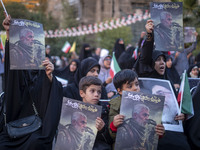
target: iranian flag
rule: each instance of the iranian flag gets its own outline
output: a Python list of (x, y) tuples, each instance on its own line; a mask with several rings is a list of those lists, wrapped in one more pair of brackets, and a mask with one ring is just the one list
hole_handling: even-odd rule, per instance
[(190, 91), (190, 89), (188, 79), (186, 72), (186, 69), (182, 75), (182, 78), (180, 87), (178, 95), (177, 100), (179, 104), (181, 109), (181, 113), (187, 114), (188, 116), (187, 120), (188, 119), (191, 118), (194, 114), (193, 106), (192, 97)]
[(0, 37), (0, 49), (4, 50), (4, 47), (2, 39)]
[(115, 57), (114, 53), (113, 51), (113, 55), (110, 68), (110, 76), (113, 78), (115, 74), (121, 70), (119, 66)]
[(63, 46), (62, 50), (64, 53), (68, 53), (71, 48), (71, 46), (69, 42), (67, 41), (66, 41), (64, 46)]

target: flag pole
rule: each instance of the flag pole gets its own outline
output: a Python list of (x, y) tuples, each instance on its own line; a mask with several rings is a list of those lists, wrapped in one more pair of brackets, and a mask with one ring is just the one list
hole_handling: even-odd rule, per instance
[(3, 7), (4, 11), (5, 12), (7, 17), (8, 17), (8, 14), (4, 5), (3, 1), (1, 0), (1, 3)]

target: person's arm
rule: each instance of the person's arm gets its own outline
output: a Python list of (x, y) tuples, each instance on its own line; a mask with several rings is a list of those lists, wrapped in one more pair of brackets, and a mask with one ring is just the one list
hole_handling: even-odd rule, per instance
[(7, 40), (9, 40), (9, 28), (11, 21), (11, 16), (10, 15), (6, 16), (4, 12), (5, 18), (6, 19), (4, 19), (2, 24), (5, 30), (6, 30)]
[[(189, 47), (185, 49), (184, 48), (184, 52), (186, 52), (188, 54), (196, 49), (197, 43), (197, 41), (195, 42)], [(196, 38), (197, 38), (198, 34), (197, 31), (195, 34)]]
[(142, 47), (144, 40), (144, 38), (146, 34), (146, 32), (142, 31), (141, 34), (138, 44), (138, 48)]

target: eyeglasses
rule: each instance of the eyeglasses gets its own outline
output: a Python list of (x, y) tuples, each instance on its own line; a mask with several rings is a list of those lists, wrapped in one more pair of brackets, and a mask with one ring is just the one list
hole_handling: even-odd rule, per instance
[(111, 61), (111, 59), (110, 58), (106, 58), (106, 59), (103, 60), (105, 61)]

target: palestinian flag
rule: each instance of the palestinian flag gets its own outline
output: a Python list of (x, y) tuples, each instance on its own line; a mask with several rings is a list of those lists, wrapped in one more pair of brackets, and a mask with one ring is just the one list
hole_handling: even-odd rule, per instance
[(192, 97), (190, 91), (190, 89), (187, 75), (186, 71), (186, 69), (182, 75), (182, 79), (178, 95), (177, 100), (179, 104), (181, 109), (181, 113), (187, 114), (188, 115), (188, 119), (192, 117), (194, 114), (193, 106)]
[(115, 57), (114, 53), (113, 51), (113, 55), (110, 68), (110, 76), (113, 78), (115, 74), (121, 70), (119, 66)]
[(65, 44), (62, 49), (62, 50), (64, 53), (68, 53), (71, 47), (70, 43), (69, 43), (67, 40)]

